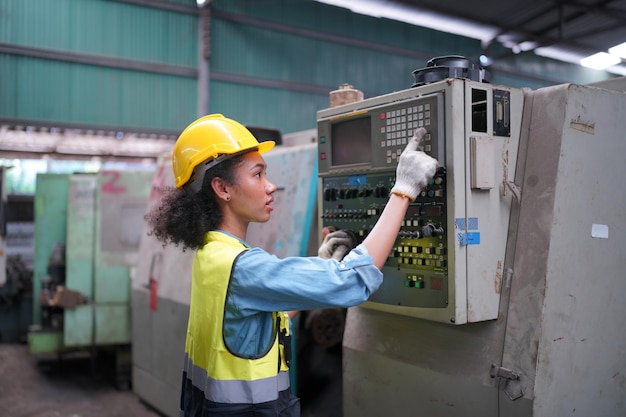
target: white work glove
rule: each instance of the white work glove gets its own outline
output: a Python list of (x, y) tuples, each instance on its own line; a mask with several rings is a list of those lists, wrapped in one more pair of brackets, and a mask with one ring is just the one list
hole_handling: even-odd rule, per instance
[(330, 233), (325, 237), (318, 251), (318, 256), (325, 259), (335, 259), (339, 261), (351, 250), (356, 246), (356, 237), (354, 233), (348, 230), (340, 230)]
[(396, 179), (395, 184), (391, 191), (393, 193), (402, 195), (408, 197), (412, 202), (426, 186), (428, 182), (435, 174), (438, 164), (437, 160), (424, 153), (422, 144), (423, 138), (427, 131), (423, 128), (417, 129), (399, 158), (399, 162), (396, 171)]

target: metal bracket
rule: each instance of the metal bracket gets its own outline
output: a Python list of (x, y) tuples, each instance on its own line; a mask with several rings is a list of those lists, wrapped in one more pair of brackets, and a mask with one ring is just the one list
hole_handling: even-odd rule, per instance
[(490, 375), (493, 379), (497, 377), (502, 378), (509, 380), (520, 380), (520, 375), (518, 372), (502, 367), (492, 364), (491, 366)]
[(505, 180), (504, 185), (503, 195), (506, 195), (506, 189), (509, 189), (512, 193), (515, 200), (519, 203), (521, 202), (521, 187), (511, 181), (506, 181)]
[(490, 376), (495, 379), (496, 377), (505, 379), (503, 390), (504, 392), (511, 401), (514, 401), (524, 396), (521, 388), (520, 379), (521, 375), (519, 372), (492, 364), (490, 371)]

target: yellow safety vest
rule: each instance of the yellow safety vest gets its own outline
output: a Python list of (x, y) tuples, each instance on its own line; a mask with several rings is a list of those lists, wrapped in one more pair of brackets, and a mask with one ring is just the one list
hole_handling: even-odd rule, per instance
[(289, 318), (285, 312), (272, 313), (274, 321), (274, 341), (266, 352), (258, 357), (250, 358), (240, 357), (229, 351), (224, 342), (223, 330), (226, 295), (234, 263), (238, 256), (248, 249), (237, 239), (224, 233), (211, 231), (206, 235), (206, 245), (197, 251), (192, 270), (192, 286), (188, 326), (185, 349), (185, 371), (193, 386), (203, 391), (207, 400), (223, 403), (258, 403), (276, 400), (279, 392), (289, 388), (289, 373), (283, 345), (279, 341), (279, 334), (290, 335)]

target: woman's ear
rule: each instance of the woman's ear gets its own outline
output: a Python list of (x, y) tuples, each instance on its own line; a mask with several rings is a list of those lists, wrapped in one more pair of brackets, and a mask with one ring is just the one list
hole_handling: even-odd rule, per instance
[(218, 177), (211, 178), (211, 186), (216, 196), (220, 199), (226, 201), (230, 201), (230, 194), (227, 185), (224, 180)]

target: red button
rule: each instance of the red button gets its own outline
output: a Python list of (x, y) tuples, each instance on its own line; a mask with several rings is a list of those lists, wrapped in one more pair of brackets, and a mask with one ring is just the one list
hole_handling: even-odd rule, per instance
[(430, 280), (430, 286), (432, 290), (436, 290), (440, 291), (443, 290), (443, 279), (439, 277), (431, 277)]

